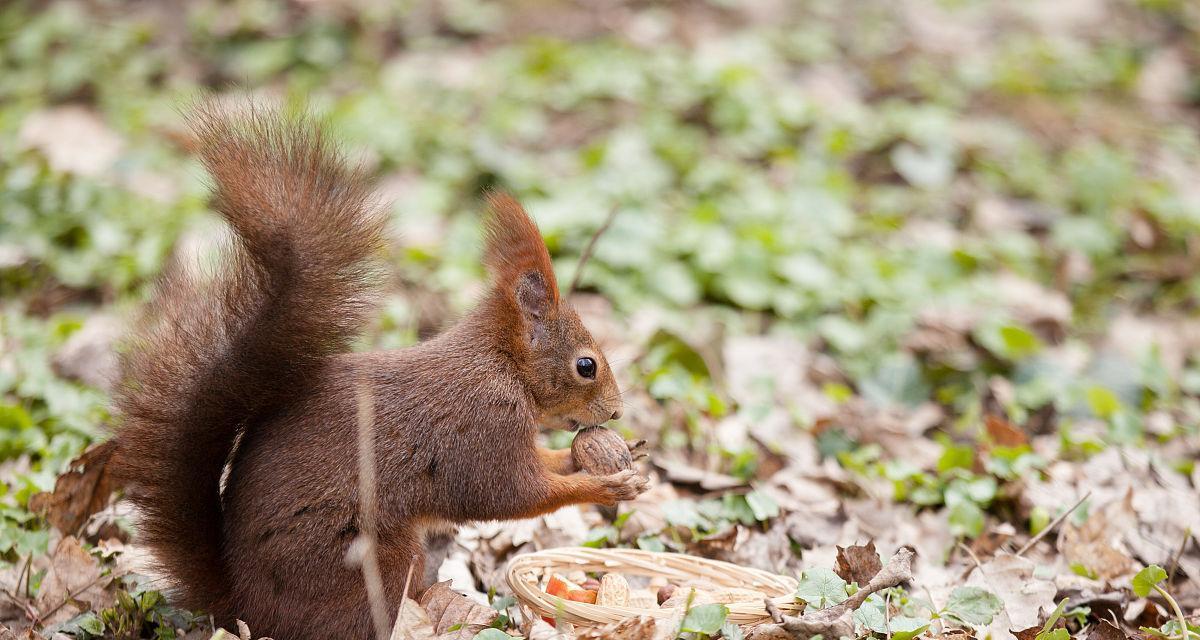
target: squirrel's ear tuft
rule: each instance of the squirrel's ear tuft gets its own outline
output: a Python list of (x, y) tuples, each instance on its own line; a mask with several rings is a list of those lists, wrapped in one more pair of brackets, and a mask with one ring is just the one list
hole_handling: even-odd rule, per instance
[(559, 302), (559, 293), (547, 248), (537, 226), (515, 199), (503, 192), (492, 192), (487, 195), (490, 211), (486, 221), (484, 261), (496, 286), (512, 291), (522, 309), (532, 315), (540, 315)]

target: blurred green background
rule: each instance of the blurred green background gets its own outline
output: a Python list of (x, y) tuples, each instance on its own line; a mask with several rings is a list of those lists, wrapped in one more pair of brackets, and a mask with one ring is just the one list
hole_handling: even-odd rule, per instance
[[(732, 416), (752, 424), (775, 414), (850, 470), (896, 481), (896, 499), (940, 505), (950, 482), (946, 468), (1001, 481), (1041, 462), (1028, 446), (1000, 455), (985, 469), (970, 464), (969, 448), (984, 434), (984, 414), (1001, 414), (1031, 434), (1050, 437), (1062, 458), (1086, 457), (1114, 443), (1159, 446), (1187, 474), (1194, 457), (1168, 443), (1195, 441), (1200, 413), (1200, 329), (1195, 325), (1200, 276), (1200, 4), (1183, 0), (1071, 0), (1062, 2), (694, 0), (662, 2), (308, 0), (7, 1), (0, 8), (0, 477), (4, 482), (0, 551), (9, 562), (45, 546), (45, 529), (24, 507), (83, 446), (104, 434), (108, 351), (174, 247), (202, 243), (220, 227), (207, 210), (205, 176), (183, 148), (181, 108), (208, 92), (302, 105), (325, 118), (353, 156), (367, 162), (393, 209), (392, 282), (386, 310), (366, 343), (389, 347), (412, 343), (469, 306), (480, 285), (477, 224), (482, 190), (496, 185), (517, 194), (540, 224), (564, 283), (570, 281), (578, 254), (613, 206), (619, 213), (583, 274), (584, 306), (612, 325), (624, 386), (635, 390), (628, 428), (736, 478), (768, 473), (761, 446), (728, 444), (715, 427)], [(862, 404), (910, 418), (923, 406), (940, 411), (923, 436), (944, 446), (945, 469), (898, 469), (838, 409)], [(738, 336), (768, 336), (798, 344), (800, 379), (781, 380), (788, 363), (762, 360), (756, 376), (732, 370)], [(978, 534), (992, 497), (984, 496), (957, 521), (963, 535)]]

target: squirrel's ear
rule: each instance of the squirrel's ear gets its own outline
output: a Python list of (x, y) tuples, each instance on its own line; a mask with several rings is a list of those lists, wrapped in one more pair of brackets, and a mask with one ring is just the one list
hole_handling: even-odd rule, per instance
[(487, 197), (490, 209), (485, 228), (486, 242), (484, 260), (496, 287), (511, 292), (523, 313), (531, 320), (540, 320), (559, 301), (559, 294), (549, 255), (541, 235), (535, 224), (517, 201), (503, 192), (492, 192)]

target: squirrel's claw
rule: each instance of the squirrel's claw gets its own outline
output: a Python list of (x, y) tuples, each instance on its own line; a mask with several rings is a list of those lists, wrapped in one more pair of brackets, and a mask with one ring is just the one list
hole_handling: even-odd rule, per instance
[(639, 475), (633, 468), (613, 474), (601, 477), (601, 481), (607, 494), (605, 504), (614, 504), (620, 501), (632, 500), (648, 489), (648, 478)]

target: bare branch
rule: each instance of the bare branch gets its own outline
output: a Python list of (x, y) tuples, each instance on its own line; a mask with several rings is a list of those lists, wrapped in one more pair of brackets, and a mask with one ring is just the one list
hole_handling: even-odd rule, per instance
[(360, 383), (357, 388), (358, 411), (357, 416), (359, 517), (360, 533), (348, 553), (348, 560), (361, 566), (377, 640), (388, 640), (390, 633), (387, 607), (377, 554), (375, 433), (373, 395), (366, 385)]
[(597, 243), (601, 236), (608, 230), (615, 218), (618, 211), (618, 206), (614, 205), (610, 210), (605, 220), (602, 224), (594, 233), (585, 247), (576, 266), (568, 292), (568, 296), (574, 293), (580, 282), (584, 267), (590, 259)]

